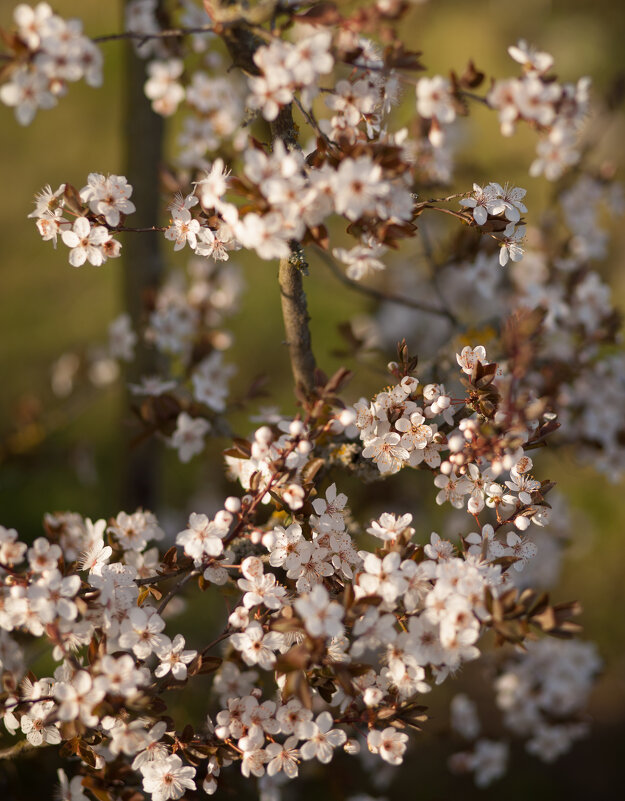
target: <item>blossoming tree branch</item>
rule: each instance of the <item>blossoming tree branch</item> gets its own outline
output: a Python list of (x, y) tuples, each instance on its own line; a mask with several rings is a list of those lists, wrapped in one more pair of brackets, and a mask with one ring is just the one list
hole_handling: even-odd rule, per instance
[[(364, 772), (400, 764), (428, 727), (427, 696), (437, 685), (455, 682), (464, 664), (496, 654), (492, 689), (506, 735), (485, 736), (476, 704), (465, 692), (452, 697), (450, 726), (467, 744), (449, 763), (484, 787), (505, 772), (512, 736), (540, 759), (553, 761), (587, 731), (583, 708), (601, 664), (593, 644), (576, 639), (578, 604), (553, 600), (540, 589), (559, 554), (568, 523), (564, 502), (540, 468), (540, 448), (573, 443), (579, 457), (612, 474), (625, 466), (623, 420), (613, 412), (625, 401), (625, 359), (616, 346), (620, 318), (593, 263), (607, 254), (599, 207), (622, 214), (624, 201), (608, 170), (595, 167), (583, 133), (590, 113), (589, 79), (561, 83), (550, 56), (521, 41), (509, 47), (513, 77), (486, 77), (474, 63), (447, 76), (429, 74), (425, 57), (403, 46), (399, 33), (411, 6), (399, 0), (378, 0), (347, 11), (330, 2), (251, 2), (130, 0), (124, 32), (89, 39), (78, 20), (64, 20), (46, 3), (18, 5), (4, 25), (0, 97), (24, 126), (61, 100), (75, 80), (99, 87), (106, 42), (126, 38), (146, 62), (145, 94), (159, 116), (183, 115), (169, 182), (168, 222), (134, 227), (136, 190), (123, 175), (70, 176), (61, 186), (41, 189), (31, 215), (43, 240), (65, 251), (71, 267), (99, 266), (121, 254), (119, 237), (163, 237), (172, 250), (192, 253), (186, 272), (174, 272), (144, 304), (139, 325), (126, 313), (109, 325), (108, 359), (131, 362), (138, 342), (161, 355), (162, 370), (131, 386), (141, 433), (176, 449), (182, 462), (201, 457), (207, 437), (224, 435), (230, 406), (227, 318), (235, 312), (243, 282), (230, 254), (247, 250), (260, 261), (277, 262), (285, 335), (299, 412), (294, 417), (268, 411), (253, 433), (233, 438), (225, 453), (226, 470), (238, 486), (215, 513), (193, 512), (180, 532), (165, 532), (152, 511), (112, 509), (110, 519), (93, 521), (73, 512), (45, 514), (44, 533), (28, 546), (14, 529), (0, 528), (0, 714), (10, 739), (1, 757), (54, 745), (67, 762), (59, 774), (61, 798), (132, 801), (198, 798), (230, 787), (235, 773), (257, 782), (262, 799), (278, 799), (281, 786), (337, 759), (356, 759)], [(350, 399), (347, 369), (328, 377), (315, 363), (305, 289), (309, 263), (327, 265), (348, 291), (362, 292), (379, 304), (378, 343), (390, 308), (425, 327), (422, 353), (412, 354), (401, 334), (386, 381), (372, 398)], [(528, 125), (538, 141), (528, 172), (554, 184), (552, 216), (542, 220), (523, 189), (498, 176), (484, 185), (457, 186), (453, 178), (455, 129), (476, 104), (487, 107), (505, 137)], [(401, 471), (453, 515), (453, 537), (425, 531), (409, 498), (371, 518), (366, 508), (351, 508), (342, 486), (351, 478), (390, 485)], [(214, 637), (187, 643), (176, 627), (173, 600), (205, 591), (206, 604), (221, 604), (222, 626)], [(205, 704), (203, 725), (195, 728), (168, 711), (179, 689)], [(35, 675), (30, 660), (43, 639), (55, 666), (50, 675)], [(71, 388), (75, 363), (57, 364), (57, 385)], [(431, 274), (415, 273), (412, 247), (423, 249)], [(397, 107), (409, 111), (405, 128), (395, 126)], [(367, 345), (351, 330), (355, 350)]]

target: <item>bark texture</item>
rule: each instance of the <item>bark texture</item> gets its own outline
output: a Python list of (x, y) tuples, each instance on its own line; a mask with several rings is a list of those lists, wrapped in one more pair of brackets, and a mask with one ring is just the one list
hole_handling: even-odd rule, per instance
[(295, 264), (293, 259), (285, 258), (280, 260), (279, 271), (279, 281), (283, 319), (292, 372), (295, 382), (307, 395), (311, 395), (314, 385), (315, 358), (312, 349), (306, 294), (303, 285), (303, 276), (300, 267)]

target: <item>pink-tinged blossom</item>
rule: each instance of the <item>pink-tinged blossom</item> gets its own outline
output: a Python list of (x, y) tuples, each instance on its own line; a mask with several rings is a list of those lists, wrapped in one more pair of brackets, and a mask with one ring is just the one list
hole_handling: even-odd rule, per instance
[(169, 442), (171, 446), (177, 449), (180, 460), (184, 463), (189, 462), (193, 457), (204, 449), (204, 438), (210, 429), (210, 423), (206, 420), (202, 418), (192, 418), (187, 412), (181, 412), (178, 416), (176, 424), (176, 428)]
[(181, 634), (177, 634), (172, 642), (167, 641), (163, 644), (155, 647), (154, 651), (161, 663), (156, 667), (154, 674), (157, 678), (161, 678), (170, 672), (175, 679), (179, 681), (184, 681), (187, 677), (187, 665), (197, 656), (197, 651), (193, 650), (184, 650), (185, 640)]
[(239, 651), (246, 664), (250, 665), (257, 664), (265, 670), (271, 670), (275, 664), (276, 659), (274, 651), (280, 648), (283, 642), (283, 636), (277, 632), (264, 633), (260, 623), (255, 622), (250, 624), (244, 632), (234, 634), (230, 639), (234, 647)]
[(313, 725), (313, 732), (306, 736), (306, 741), (300, 748), (301, 757), (305, 760), (316, 758), (323, 764), (328, 764), (332, 759), (334, 749), (339, 747), (345, 743), (347, 737), (344, 731), (340, 729), (332, 729), (334, 722), (332, 716), (327, 710), (318, 715)]
[(509, 261), (518, 262), (522, 259), (525, 251), (519, 243), (523, 241), (525, 236), (525, 226), (522, 226), (515, 230), (511, 235), (507, 236), (501, 245), (500, 249), (499, 260), (501, 266), (505, 266)]
[(382, 170), (378, 164), (374, 164), (369, 156), (362, 156), (356, 159), (347, 158), (342, 160), (333, 178), (332, 186), (334, 193), (335, 207), (337, 212), (343, 214), (350, 220), (355, 220), (364, 215), (375, 213), (380, 193), (389, 188), (382, 180)]
[(296, 611), (303, 621), (307, 631), (314, 637), (337, 637), (343, 635), (344, 627), (342, 621), (344, 610), (340, 604), (331, 600), (327, 591), (322, 585), (316, 585), (310, 593), (296, 600), (295, 605)]
[(298, 763), (300, 754), (297, 748), (298, 737), (288, 737), (284, 744), (272, 743), (264, 750), (267, 756), (267, 774), (272, 777), (281, 771), (289, 778), (292, 779), (298, 775)]
[[(14, 529), (8, 529), (0, 525), (0, 562), (4, 565), (13, 566), (22, 562), (26, 553), (28, 545), (18, 540), (18, 532)], [(0, 567), (0, 574), (2, 572)]]
[(408, 736), (392, 727), (388, 727), (381, 731), (374, 729), (370, 731), (367, 737), (367, 744), (369, 749), (372, 753), (379, 754), (383, 760), (392, 765), (398, 765), (402, 763), (404, 754), (407, 746)]
[(194, 790), (196, 786), (193, 778), (195, 774), (195, 768), (188, 766), (184, 766), (179, 756), (173, 754), (163, 759), (155, 760), (144, 765), (141, 769), (143, 776), (143, 789), (152, 795), (152, 801), (167, 801), (171, 799), (178, 799), (182, 797), (187, 789)]
[(60, 721), (70, 721), (79, 719), (87, 726), (97, 725), (98, 717), (92, 714), (93, 707), (105, 696), (105, 690), (100, 687), (95, 687), (91, 676), (85, 669), (77, 672), (69, 682), (59, 682), (54, 689), (54, 694), (59, 705), (57, 713)]
[(134, 188), (127, 182), (125, 176), (113, 175), (105, 176), (98, 173), (89, 173), (87, 185), (80, 190), (81, 201), (88, 203), (90, 210), (97, 215), (102, 215), (109, 226), (114, 227), (120, 225), (120, 216), (133, 213), (136, 209), (135, 205), (129, 200)]
[(28, 550), (28, 559), (31, 569), (37, 573), (43, 573), (57, 568), (58, 562), (62, 555), (61, 548), (57, 545), (52, 543), (47, 539), (43, 537), (39, 537), (34, 541), (32, 546)]
[(95, 266), (99, 266), (105, 261), (102, 246), (109, 238), (109, 231), (103, 226), (96, 226), (92, 227), (90, 222), (84, 217), (78, 217), (70, 230), (62, 230), (61, 237), (65, 245), (70, 248), (69, 263), (75, 267), (81, 266), (87, 261)]
[(403, 464), (410, 456), (409, 451), (400, 444), (401, 438), (399, 433), (391, 432), (379, 437), (375, 437), (366, 444), (362, 453), (364, 458), (371, 458), (377, 466), (381, 474), (398, 472)]
[(137, 693), (138, 688), (148, 683), (150, 674), (147, 668), (137, 667), (134, 659), (128, 653), (117, 657), (110, 655), (105, 655), (98, 664), (99, 674), (94, 681), (94, 686), (101, 691), (113, 695), (120, 695), (126, 698), (131, 698)]
[(197, 236), (200, 230), (200, 224), (196, 219), (192, 218), (190, 211), (186, 208), (180, 209), (172, 209), (172, 216), (171, 223), (164, 234), (166, 239), (175, 242), (174, 251), (182, 250), (187, 243), (193, 249), (197, 246)]
[(167, 60), (149, 62), (147, 67), (148, 79), (145, 84), (144, 90), (146, 95), (152, 102), (152, 107), (155, 112), (163, 116), (170, 116), (176, 111), (179, 104), (185, 97), (185, 91), (179, 80), (184, 69), (184, 62), (179, 59), (172, 58)]
[(367, 530), (368, 533), (385, 541), (390, 541), (395, 540), (401, 533), (406, 533), (410, 536), (414, 535), (414, 530), (410, 526), (412, 519), (412, 514), (406, 514), (398, 516), (388, 513), (383, 513), (378, 520), (372, 522), (371, 525)]
[(15, 115), (18, 122), (22, 125), (28, 125), (33, 120), (38, 108), (49, 109), (56, 105), (57, 99), (49, 90), (49, 80), (39, 72), (32, 71), (23, 66), (13, 72), (10, 81), (0, 86), (0, 99), (5, 105), (15, 108)]
[(385, 270), (385, 264), (377, 257), (382, 255), (386, 252), (386, 248), (382, 246), (376, 246), (370, 247), (366, 245), (358, 245), (348, 250), (341, 248), (334, 248), (332, 252), (335, 257), (347, 266), (346, 273), (347, 277), (357, 281), (373, 273)]
[(443, 124), (448, 124), (454, 121), (456, 114), (451, 89), (451, 82), (442, 76), (435, 76), (431, 78), (422, 78), (418, 81), (416, 90), (417, 98), (417, 113), (424, 118), (435, 118)]
[(176, 543), (184, 548), (186, 554), (199, 563), (207, 557), (218, 557), (223, 551), (223, 539), (228, 534), (229, 525), (227, 517), (211, 520), (204, 514), (191, 513), (188, 522), (188, 528), (177, 535)]
[(165, 646), (168, 642), (168, 637), (162, 633), (165, 627), (165, 623), (155, 610), (147, 607), (137, 607), (130, 610), (128, 618), (122, 622), (119, 643), (120, 647), (126, 650), (131, 650), (139, 659), (146, 660), (151, 653)]
[(246, 609), (250, 609), (261, 604), (270, 609), (278, 609), (283, 605), (287, 589), (277, 584), (275, 575), (271, 573), (264, 574), (262, 561), (256, 557), (248, 557), (242, 562), (241, 571), (246, 578), (239, 579), (237, 583), (240, 589), (244, 590), (243, 603)]

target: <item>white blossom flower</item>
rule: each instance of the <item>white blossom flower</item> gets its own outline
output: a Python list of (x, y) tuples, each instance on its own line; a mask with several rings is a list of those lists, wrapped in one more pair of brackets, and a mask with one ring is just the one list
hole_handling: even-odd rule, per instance
[(270, 632), (265, 635), (259, 623), (254, 622), (249, 625), (245, 631), (231, 636), (230, 640), (235, 648), (239, 651), (246, 664), (250, 665), (257, 664), (265, 670), (271, 670), (276, 661), (275, 652), (282, 645), (283, 637), (279, 632)]
[(305, 743), (300, 747), (301, 759), (308, 760), (316, 757), (321, 763), (326, 764), (332, 760), (334, 749), (344, 744), (347, 738), (344, 730), (332, 728), (334, 722), (332, 716), (329, 712), (325, 711), (318, 715), (315, 721), (312, 725), (315, 728), (312, 734), (307, 734)]
[(307, 630), (314, 637), (338, 637), (343, 634), (344, 628), (341, 621), (344, 611), (341, 605), (334, 601), (330, 600), (327, 590), (320, 584), (313, 588), (311, 592), (295, 601), (295, 608), (302, 619)]
[(70, 230), (62, 230), (61, 237), (64, 243), (70, 248), (69, 263), (75, 267), (81, 266), (87, 261), (95, 266), (99, 266), (105, 261), (102, 246), (109, 237), (109, 231), (103, 226), (92, 227), (87, 217), (78, 217)]
[(184, 463), (190, 462), (191, 458), (202, 451), (204, 447), (204, 438), (211, 427), (209, 422), (201, 417), (193, 418), (186, 412), (181, 412), (178, 416), (176, 423), (176, 428), (170, 440), (170, 445), (178, 450), (180, 460)]
[(182, 761), (178, 755), (174, 754), (163, 759), (151, 761), (141, 767), (141, 771), (143, 775), (143, 788), (146, 792), (151, 793), (152, 801), (168, 801), (168, 799), (177, 799), (182, 797), (187, 789), (195, 790), (196, 786), (193, 778), (195, 774), (195, 768), (188, 766), (182, 766)]
[(370, 731), (367, 737), (367, 744), (370, 751), (378, 754), (388, 763), (394, 765), (398, 765), (402, 763), (404, 754), (407, 746), (408, 736), (392, 727), (388, 727), (381, 731), (374, 729)]
[(187, 677), (187, 665), (197, 656), (197, 651), (193, 650), (184, 650), (185, 640), (181, 634), (177, 634), (172, 642), (167, 642), (161, 645), (157, 646), (154, 650), (160, 662), (154, 671), (154, 675), (159, 679), (166, 675), (171, 671), (172, 676), (179, 681), (184, 681)]

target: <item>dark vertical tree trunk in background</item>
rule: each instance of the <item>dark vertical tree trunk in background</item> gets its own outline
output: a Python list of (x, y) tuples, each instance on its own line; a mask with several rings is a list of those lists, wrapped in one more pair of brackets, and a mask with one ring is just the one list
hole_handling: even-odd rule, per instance
[[(133, 227), (147, 227), (157, 224), (159, 217), (159, 166), (162, 161), (164, 126), (163, 119), (153, 112), (143, 90), (146, 78), (145, 69), (146, 62), (137, 56), (131, 43), (126, 42), (124, 85), (125, 95), (123, 129), (125, 156), (125, 176), (134, 188), (132, 199), (137, 209), (127, 223)], [(138, 331), (145, 320), (154, 295), (161, 281), (163, 266), (161, 247), (162, 234), (156, 233), (126, 234), (123, 249), (124, 262), (123, 291), (125, 309), (131, 317), (134, 331)], [(160, 467), (159, 451), (161, 446), (154, 438), (133, 448), (129, 446), (133, 435), (132, 430), (126, 424), (129, 406), (127, 401), (123, 414), (123, 436), (126, 446), (122, 468), (120, 472), (122, 508), (132, 512), (138, 505), (152, 509), (156, 506)], [(158, 368), (158, 353), (139, 342), (136, 349), (136, 358), (128, 367), (125, 377), (127, 382), (139, 381), (142, 376), (154, 374)]]

